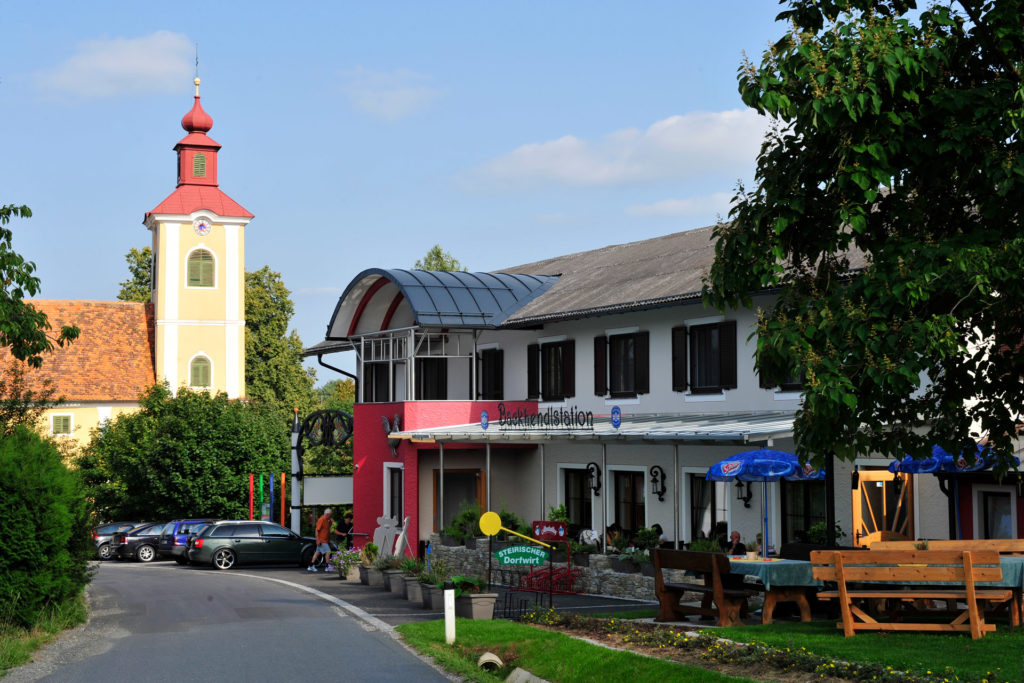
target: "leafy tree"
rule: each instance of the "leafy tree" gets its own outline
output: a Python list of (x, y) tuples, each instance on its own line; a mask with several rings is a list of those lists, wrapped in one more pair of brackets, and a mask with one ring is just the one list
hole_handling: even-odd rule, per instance
[(290, 471), (290, 444), (287, 431), (281, 428), (280, 415), (270, 406), (229, 400), (223, 392), (215, 395), (183, 388), (173, 397), (167, 384), (151, 386), (140, 398), (140, 411), (122, 415), (98, 428), (93, 439), (78, 462), (101, 517), (112, 519), (161, 519), (197, 515), (237, 519), (248, 514), (248, 474)]
[(121, 282), (117, 299), (123, 301), (129, 301), (146, 303), (151, 300), (152, 267), (153, 261), (152, 249), (147, 246), (142, 249), (132, 248), (125, 257), (129, 270), (129, 278)]
[(20, 424), (33, 429), (47, 410), (60, 404), (61, 400), (55, 399), (55, 391), (50, 380), (45, 380), (38, 389), (33, 389), (25, 382), (25, 364), (14, 359), (10, 359), (5, 370), (0, 373), (0, 434), (10, 435)]
[(414, 263), (414, 269), (451, 272), (468, 270), (461, 263), (448, 252), (443, 250), (439, 244), (435, 244), (427, 253), (423, 259), (419, 259)]
[(0, 479), (3, 483), (3, 493), (0, 497), (0, 537), (3, 541), (3, 550), (0, 554), (0, 601), (4, 606), (3, 626), (11, 624), (30, 629), (38, 622), (48, 607), (60, 608), (78, 596), (89, 580), (88, 562), (91, 554), (89, 535), (90, 510), (80, 477), (63, 463), (55, 445), (22, 425), (0, 437)]
[(293, 329), (289, 334), (288, 327), (294, 308), (290, 295), (279, 274), (265, 266), (259, 270), (246, 274), (246, 392), (249, 399), (277, 403), (286, 409), (288, 425), (294, 407), (299, 407), (304, 414), (316, 403), (313, 388), (315, 372), (303, 367), (301, 356), (303, 345), (297, 333)]
[(46, 315), (24, 299), (37, 295), (41, 284), (39, 278), (33, 275), (37, 267), (12, 249), (13, 232), (5, 227), (13, 217), (30, 218), (31, 212), (27, 206), (3, 205), (0, 209), (0, 346), (9, 347), (12, 355), (32, 367), (37, 368), (42, 366), (42, 354), (53, 349), (54, 345), (63, 346), (77, 338), (80, 329), (73, 326), (63, 326), (59, 334), (54, 338), (47, 333), (51, 328)]
[(1024, 6), (1021, 0), (964, 0), (914, 13), (914, 0), (792, 0), (779, 17), (792, 28), (763, 54), (759, 64), (744, 63), (738, 77), (743, 102), (777, 121), (758, 155), (755, 188), (740, 187), (729, 222), (716, 226), (716, 259), (705, 284), (705, 300), (721, 308), (752, 304), (752, 292), (778, 287), (782, 293), (759, 312), (756, 362), (761, 373), (776, 382), (802, 368), (806, 374), (803, 405), (794, 422), (799, 454), (820, 457), (830, 450), (847, 459), (873, 451), (895, 457), (926, 455), (934, 442), (955, 453), (987, 434), (998, 454), (1008, 455), (1024, 397), (1024, 356), (1019, 352), (1024, 333), (1021, 208), (1024, 204), (1024, 157), (1021, 137), (1024, 49)]

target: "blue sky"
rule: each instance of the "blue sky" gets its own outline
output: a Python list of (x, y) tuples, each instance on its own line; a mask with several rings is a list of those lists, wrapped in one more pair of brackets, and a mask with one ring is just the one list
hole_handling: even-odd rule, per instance
[[(408, 267), (438, 242), (472, 270), (495, 270), (557, 255), (708, 225), (726, 211), (738, 178), (749, 181), (765, 123), (741, 105), (735, 83), (743, 51), (755, 58), (786, 29), (773, 21), (779, 6), (772, 0), (676, 2), (521, 2), (231, 3), (9, 3), (3, 8), (4, 41), (0, 75), (1, 126), (0, 203), (29, 204), (35, 216), (14, 223), (16, 249), (37, 264), (45, 298), (112, 300), (127, 272), (124, 253), (149, 243), (141, 218), (175, 188), (174, 144), (182, 137), (179, 118), (191, 107), (194, 43), (198, 43), (204, 108), (215, 120), (210, 135), (220, 143), (220, 187), (256, 215), (246, 232), (246, 268), (268, 266), (281, 273), (297, 305), (293, 324), (307, 345), (320, 340), (339, 294), (355, 274), (370, 266)], [(334, 378), (321, 369), (320, 382)]]

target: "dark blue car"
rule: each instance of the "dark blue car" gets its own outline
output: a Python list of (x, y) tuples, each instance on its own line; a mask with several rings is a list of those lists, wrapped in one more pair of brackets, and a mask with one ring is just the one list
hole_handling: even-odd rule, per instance
[(188, 559), (186, 553), (188, 536), (195, 532), (196, 528), (217, 520), (205, 518), (175, 520), (167, 523), (163, 529), (158, 540), (158, 552), (160, 556), (173, 558), (179, 564), (188, 564)]

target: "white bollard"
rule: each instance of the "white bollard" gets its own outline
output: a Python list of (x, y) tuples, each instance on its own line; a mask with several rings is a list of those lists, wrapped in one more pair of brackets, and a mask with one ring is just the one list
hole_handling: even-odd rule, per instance
[(456, 635), (455, 624), (455, 589), (444, 589), (444, 596), (445, 634), (446, 643), (450, 645), (454, 643)]

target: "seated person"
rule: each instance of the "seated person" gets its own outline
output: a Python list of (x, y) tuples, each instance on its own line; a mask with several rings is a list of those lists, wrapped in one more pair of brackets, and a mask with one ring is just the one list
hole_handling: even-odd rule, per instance
[(658, 534), (658, 548), (664, 548), (669, 546), (668, 541), (663, 529), (659, 523), (654, 523), (651, 528)]
[(606, 528), (606, 542), (607, 552), (619, 552), (618, 548), (615, 547), (615, 544), (618, 539), (622, 537), (622, 532), (621, 528), (616, 522)]
[(739, 532), (734, 530), (730, 533), (729, 541), (722, 543), (723, 550), (729, 555), (744, 555), (747, 551), (745, 544), (741, 542), (741, 537)]

